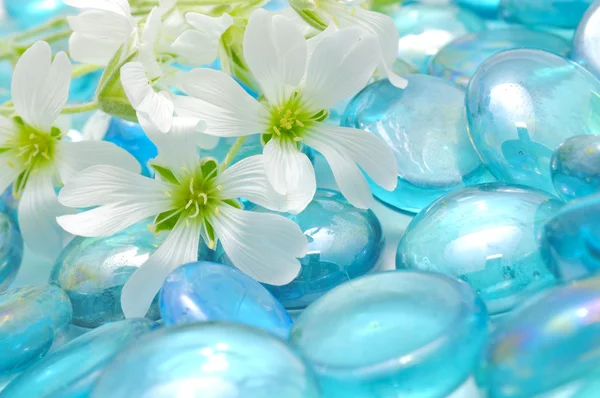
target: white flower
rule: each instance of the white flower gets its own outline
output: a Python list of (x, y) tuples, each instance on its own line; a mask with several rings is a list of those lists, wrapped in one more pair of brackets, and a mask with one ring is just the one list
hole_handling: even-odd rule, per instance
[(72, 59), (79, 62), (100, 65), (107, 65), (117, 51), (122, 46), (130, 47), (137, 43), (137, 24), (131, 13), (130, 7), (127, 0), (63, 0), (64, 4), (86, 10), (75, 16), (68, 16), (67, 20), (73, 32), (69, 40), (69, 49)]
[(181, 87), (190, 97), (178, 96), (173, 99), (178, 116), (199, 118), (207, 122), (207, 133), (221, 137), (242, 136), (260, 133), (267, 142), (264, 151), (266, 172), (276, 191), (289, 197), (288, 211), (300, 211), (310, 202), (316, 189), (315, 173), (311, 162), (299, 149), (299, 144), (305, 144), (322, 153), (330, 165), (341, 192), (354, 206), (367, 209), (373, 201), (368, 184), (359, 166), (377, 183), (388, 190), (394, 189), (397, 183), (397, 166), (393, 152), (383, 140), (363, 130), (333, 126), (323, 123), (329, 108), (363, 88), (371, 77), (376, 66), (378, 50), (377, 39), (356, 28), (348, 28), (331, 32), (317, 42), (309, 61), (307, 42), (296, 26), (284, 16), (271, 14), (264, 10), (257, 10), (250, 18), (244, 39), (244, 56), (249, 67), (262, 90), (267, 103), (261, 103), (251, 97), (230, 77), (220, 72), (208, 69), (198, 69), (182, 74), (178, 80)]
[(66, 231), (83, 236), (108, 236), (149, 217), (156, 216), (152, 227), (154, 231), (170, 230), (169, 235), (157, 251), (132, 276), (125, 285), (121, 297), (122, 307), (127, 317), (144, 316), (165, 278), (174, 268), (197, 259), (200, 236), (213, 249), (219, 240), (228, 256), (239, 269), (257, 280), (277, 285), (288, 283), (296, 277), (300, 268), (297, 258), (306, 255), (307, 241), (299, 227), (289, 219), (278, 215), (243, 211), (236, 198), (243, 197), (268, 208), (278, 209), (282, 197), (273, 191), (265, 175), (262, 155), (247, 158), (222, 171), (213, 159), (200, 160), (194, 144), (198, 128), (196, 120), (175, 118), (170, 132), (165, 134), (158, 131), (151, 122), (142, 118), (141, 122), (147, 134), (157, 146), (159, 155), (152, 164), (160, 178), (151, 179), (108, 166), (94, 166), (77, 175), (60, 191), (59, 200), (63, 205), (77, 208), (98, 207), (78, 214), (59, 217), (58, 222)]
[(37, 42), (23, 54), (17, 63), (12, 79), (11, 91), (16, 115), (10, 119), (0, 116), (0, 193), (12, 183), (16, 193), (22, 195), (18, 211), (19, 224), (25, 241), (31, 250), (53, 260), (62, 248), (61, 232), (55, 221), (56, 216), (65, 213), (65, 209), (58, 203), (54, 187), (55, 182), (65, 182), (77, 172), (96, 164), (111, 164), (138, 172), (140, 167), (137, 161), (124, 150), (111, 143), (90, 141), (70, 142), (62, 139), (69, 132), (57, 126), (57, 119), (67, 101), (71, 78), (71, 65), (65, 53), (59, 52), (52, 63), (51, 47), (46, 42)]

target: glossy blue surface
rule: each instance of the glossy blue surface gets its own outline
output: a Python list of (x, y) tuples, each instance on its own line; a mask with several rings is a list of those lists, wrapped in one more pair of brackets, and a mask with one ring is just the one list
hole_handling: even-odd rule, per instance
[(600, 272), (600, 193), (570, 203), (559, 211), (545, 226), (542, 241), (542, 245), (548, 257), (548, 264), (555, 275), (562, 280), (570, 280), (588, 276)]
[(568, 56), (571, 44), (561, 37), (549, 33), (520, 28), (507, 28), (490, 31), (484, 31), (463, 36), (446, 45), (434, 56), (429, 65), (429, 74), (440, 77), (453, 82), (463, 87), (467, 87), (468, 83), (479, 66), (488, 58), (500, 52), (513, 49), (525, 48), (538, 49), (554, 53), (561, 56)]
[(443, 273), (463, 279), (481, 296), (491, 314), (499, 314), (510, 310), (526, 296), (554, 284), (554, 277), (546, 267), (540, 248), (539, 235), (546, 221), (562, 206), (562, 202), (542, 192), (496, 183), (468, 187), (445, 196), (417, 215), (410, 223), (398, 246), (396, 258), (396, 267)]
[(23, 257), (23, 240), (17, 222), (13, 218), (3, 211), (0, 211), (0, 291), (5, 290), (11, 283), (14, 279), (21, 265)]
[(0, 375), (18, 371), (30, 365), (45, 355), (50, 348), (56, 336), (60, 332), (71, 322), (72, 310), (68, 297), (61, 289), (50, 285), (30, 286), (10, 290), (0, 293)]
[(274, 396), (290, 398), (320, 398), (315, 378), (311, 370), (283, 341), (265, 332), (239, 325), (223, 323), (201, 323), (164, 328), (146, 337), (117, 357), (102, 375), (92, 394), (91, 398), (119, 398), (142, 397), (165, 398), (186, 396), (224, 398), (241, 398)]
[(456, 0), (456, 3), (461, 6), (472, 11), (485, 18), (491, 18), (495, 19), (498, 15), (498, 10), (501, 0)]
[(56, 397), (67, 398), (76, 398), (87, 397), (102, 371), (116, 355), (143, 336), (157, 327), (156, 323), (146, 319), (129, 319), (105, 325), (81, 336), (49, 354), (15, 378), (0, 394), (1, 398), (23, 398), (27, 397), (46, 398)]
[(6, 101), (10, 100), (11, 96), (11, 91), (12, 67), (9, 61), (0, 61), (0, 103), (6, 102)]
[(384, 139), (394, 151), (398, 166), (398, 186), (394, 191), (390, 192), (371, 182), (371, 189), (377, 198), (390, 205), (409, 212), (417, 212), (448, 192), (469, 185), (493, 180), (483, 165), (469, 140), (464, 113), (464, 91), (440, 78), (424, 75), (410, 75), (405, 77), (408, 81), (407, 89), (397, 89), (386, 79), (368, 86), (355, 97), (347, 108), (342, 121), (343, 126), (367, 130)]
[(427, 70), (427, 64), (430, 58), (434, 55), (447, 43), (467, 33), (478, 32), (486, 29), (484, 21), (476, 15), (464, 9), (450, 5), (409, 4), (396, 9), (389, 15), (394, 19), (400, 38), (398, 45), (398, 56), (416, 65), (418, 69), (424, 72)]
[(588, 8), (595, 1), (592, 0), (501, 0), (499, 10), (501, 18), (509, 22), (518, 23), (532, 26), (545, 25), (562, 28), (575, 28)]
[(157, 150), (155, 146), (146, 135), (139, 124), (130, 122), (115, 118), (112, 118), (108, 129), (104, 138), (105, 141), (112, 142), (126, 150), (134, 156), (142, 166), (142, 174), (148, 176), (154, 175), (148, 168), (147, 162), (157, 156)]
[(244, 324), (267, 331), (286, 340), (292, 325), (292, 319), (283, 307), (262, 285), (235, 268), (225, 265), (207, 262), (197, 262), (185, 265), (172, 272), (166, 279), (161, 290), (160, 299), (160, 309), (161, 317), (165, 325), (175, 325), (198, 322), (220, 321)]
[(571, 58), (580, 64), (584, 66), (600, 79), (600, 2), (597, 2), (589, 8), (577, 27), (573, 41), (573, 46)]
[[(497, 327), (490, 339), (483, 382), (488, 387), (491, 396), (500, 398), (537, 396), (586, 378), (597, 370), (600, 357), (600, 278), (596, 277), (553, 289), (524, 303), (519, 309), (505, 318)], [(561, 396), (580, 397), (572, 392)]]
[(55, 15), (63, 9), (66, 8), (62, 0), (3, 0), (3, 4), (6, 11), (11, 18), (17, 21), (20, 27), (24, 28), (28, 28), (43, 22)]
[(563, 200), (568, 201), (585, 196), (591, 195), (595, 193), (600, 193), (600, 136), (590, 135), (588, 136), (576, 136), (569, 139), (558, 147), (553, 156), (551, 164), (553, 182), (556, 190)]
[(311, 361), (319, 376), (325, 397), (339, 398), (346, 397), (445, 397), (465, 380), (478, 362), (487, 336), (487, 314), (484, 304), (467, 284), (443, 275), (405, 271), (392, 271), (365, 276), (337, 287), (305, 310), (295, 322), (290, 342)]
[[(285, 215), (298, 224), (308, 240), (308, 254), (299, 260), (302, 267), (298, 277), (289, 284), (282, 286), (265, 285), (275, 297), (288, 309), (303, 309), (332, 288), (352, 279), (367, 273), (376, 267), (384, 246), (384, 238), (380, 223), (372, 211), (358, 209), (350, 205), (339, 192), (322, 189), (318, 189), (313, 200), (304, 211), (297, 215)], [(219, 263), (232, 264), (222, 250), (218, 250), (216, 258)], [(266, 211), (257, 207), (256, 211)]]
[(580, 66), (554, 54), (537, 50), (524, 49), (507, 51), (487, 59), (476, 72), (469, 85), (466, 102), (470, 137), (481, 158), (495, 177), (508, 183), (531, 186), (555, 194), (550, 171), (550, 162), (553, 152), (562, 142), (575, 135), (597, 134), (600, 117), (600, 81)]

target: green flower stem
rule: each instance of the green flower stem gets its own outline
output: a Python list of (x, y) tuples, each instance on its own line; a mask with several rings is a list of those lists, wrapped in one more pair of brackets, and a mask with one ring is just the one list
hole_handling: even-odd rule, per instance
[(99, 70), (103, 68), (103, 66), (90, 64), (77, 64), (72, 66), (72, 79), (76, 79), (77, 78)]
[(225, 170), (230, 164), (237, 154), (240, 149), (243, 145), (247, 137), (246, 136), (242, 136), (237, 138), (237, 139), (233, 145), (230, 149), (221, 165), (221, 171)]
[(46, 36), (40, 37), (39, 40), (42, 40), (51, 43), (62, 40), (69, 37), (70, 36), (72, 32), (69, 28), (65, 30), (61, 30), (61, 31), (54, 32)]
[(50, 20), (44, 23), (9, 37), (11, 39), (16, 41), (20, 41), (32, 38), (37, 36), (48, 31), (61, 27), (67, 24), (66, 16), (62, 16)]
[(94, 101), (94, 102), (87, 103), (67, 106), (62, 110), (61, 114), (73, 114), (86, 112), (98, 109), (98, 103)]

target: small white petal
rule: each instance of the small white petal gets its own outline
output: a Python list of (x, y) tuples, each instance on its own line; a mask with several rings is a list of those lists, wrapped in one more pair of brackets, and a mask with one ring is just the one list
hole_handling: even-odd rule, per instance
[(215, 148), (219, 143), (220, 142), (220, 138), (216, 136), (211, 135), (202, 133), (203, 134), (199, 134), (196, 141), (196, 145), (200, 148), (206, 150), (211, 150)]
[(230, 15), (226, 13), (219, 17), (215, 18), (206, 15), (190, 12), (186, 14), (186, 21), (197, 30), (191, 29), (183, 32), (171, 46), (175, 52), (190, 61), (196, 66), (201, 66), (210, 63), (216, 59), (218, 51), (219, 41), (222, 35), (233, 23), (233, 19)]
[(16, 160), (14, 155), (9, 153), (0, 153), (0, 193), (4, 192), (16, 179), (23, 170), (19, 167), (20, 163)]
[(159, 35), (162, 19), (162, 13), (159, 7), (154, 7), (150, 12), (147, 17), (142, 31), (141, 38), (142, 43), (148, 44), (153, 46), (157, 43)]
[(198, 30), (207, 34), (217, 39), (233, 24), (234, 20), (229, 14), (225, 13), (218, 17), (212, 17), (203, 14), (192, 12), (188, 12), (185, 16), (187, 22)]
[(78, 62), (99, 65), (107, 65), (111, 59), (121, 46), (123, 43), (110, 40), (87, 38), (77, 33), (73, 33), (69, 39), (69, 48), (70, 54), (73, 60)]
[(76, 8), (85, 9), (92, 9), (109, 11), (120, 15), (127, 16), (131, 14), (130, 8), (129, 4), (127, 0), (62, 0), (65, 4)]
[(307, 250), (307, 240), (298, 226), (292, 221), (280, 215), (248, 212), (225, 206), (219, 216), (212, 216), (211, 223), (227, 255), (235, 266), (248, 275), (258, 281), (274, 285), (283, 285), (292, 281), (298, 274), (300, 270), (300, 265), (296, 257), (303, 257)]
[(82, 130), (82, 139), (88, 141), (98, 141), (103, 140), (108, 129), (110, 125), (111, 120), (111, 116), (99, 110), (95, 111), (85, 124)]
[(200, 223), (187, 223), (181, 218), (162, 244), (152, 256), (139, 268), (135, 272), (124, 285), (121, 295), (121, 305), (126, 318), (142, 317), (146, 314), (153, 300), (169, 273), (178, 267), (198, 259), (198, 250), (200, 235)]
[(281, 15), (275, 15), (263, 9), (258, 9), (250, 16), (243, 42), (244, 56), (250, 70), (257, 81), (270, 104), (277, 105), (285, 101), (290, 93), (289, 86), (298, 86), (305, 72), (307, 56), (307, 43), (302, 33), (291, 20)]
[(95, 10), (82, 12), (82, 13), (76, 16), (68, 16), (67, 20), (71, 29), (78, 34), (86, 38), (101, 39), (118, 43), (123, 43), (127, 41), (132, 33), (132, 29), (127, 18), (127, 17), (110, 12)]

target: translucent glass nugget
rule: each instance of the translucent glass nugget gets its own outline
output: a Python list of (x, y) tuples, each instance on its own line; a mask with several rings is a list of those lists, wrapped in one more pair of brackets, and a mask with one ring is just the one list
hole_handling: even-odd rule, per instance
[(501, 0), (455, 0), (456, 3), (461, 6), (469, 9), (484, 17), (489, 18), (497, 18), (498, 12), (498, 8)]
[(558, 148), (553, 155), (551, 164), (552, 170), (552, 176), (555, 188), (559, 195), (566, 201), (600, 192), (600, 136), (589, 135), (591, 136), (576, 136), (569, 139)]
[(23, 240), (16, 221), (4, 212), (0, 210), (0, 291), (6, 289), (14, 279), (21, 264), (23, 256)]
[(521, 48), (541, 49), (562, 56), (568, 56), (570, 49), (570, 45), (564, 38), (548, 33), (521, 28), (508, 28), (474, 33), (460, 37), (442, 48), (432, 59), (429, 65), (429, 74), (441, 77), (466, 88), (469, 81), (479, 66), (489, 57), (502, 51)]
[(91, 398), (125, 398), (138, 397), (169, 398), (186, 396), (220, 398), (279, 397), (292, 398), (320, 398), (315, 378), (311, 370), (283, 341), (265, 332), (239, 325), (222, 323), (199, 323), (166, 328), (153, 333), (119, 355), (103, 374), (92, 393)]
[(445, 6), (420, 4), (411, 4), (397, 8), (390, 15), (395, 21), (400, 37), (398, 48), (398, 56), (414, 64), (422, 71), (426, 71), (429, 59), (442, 47), (454, 39), (468, 33), (485, 30), (485, 22), (476, 15), (466, 10), (450, 5)]
[(571, 58), (584, 66), (598, 77), (600, 78), (600, 1), (589, 8), (583, 18), (579, 23), (573, 41), (573, 46)]
[(45, 21), (65, 8), (65, 6), (61, 0), (3, 0), (5, 11), (14, 19), (18, 21), (19, 26), (26, 28), (36, 25)]
[(570, 280), (587, 276), (600, 272), (600, 194), (573, 201), (563, 208), (545, 225), (542, 243), (550, 268), (556, 276), (563, 280)]
[(561, 387), (569, 385), (570, 393), (544, 396), (582, 397), (575, 394), (576, 384), (596, 371), (600, 362), (600, 341), (597, 337), (600, 333), (600, 278), (597, 277), (557, 288), (529, 300), (520, 309), (509, 315), (499, 325), (491, 337), (487, 355), (487, 362), (482, 383), (487, 386), (491, 397), (499, 398), (520, 397), (537, 397)]
[(155, 323), (146, 319), (129, 319), (104, 325), (72, 341), (48, 355), (15, 378), (0, 394), (1, 398), (24, 398), (28, 397), (45, 398), (76, 398), (87, 397), (102, 371), (111, 360), (123, 350), (156, 327)]
[(597, 134), (600, 118), (600, 82), (584, 68), (561, 57), (544, 51), (523, 49), (507, 51), (496, 55), (485, 61), (474, 75), (469, 85), (466, 102), (470, 137), (481, 158), (495, 177), (502, 181), (534, 187), (554, 194), (555, 190), (551, 179), (550, 162), (553, 152), (562, 142), (575, 135)]
[(292, 325), (292, 320), (281, 304), (260, 284), (236, 269), (225, 265), (207, 262), (197, 262), (185, 265), (172, 272), (165, 281), (161, 290), (160, 299), (160, 309), (163, 322), (167, 325), (174, 325), (197, 322), (218, 321), (226, 321), (245, 324), (270, 332), (281, 338), (287, 339)]
[(595, 0), (562, 0), (558, 1), (554, 0), (501, 0), (500, 5), (500, 15), (505, 21), (534, 26), (539, 25), (547, 25), (562, 28), (575, 28), (588, 8)]
[(311, 361), (320, 378), (323, 396), (330, 398), (405, 397), (444, 397), (465, 381), (479, 359), (487, 334), (487, 314), (484, 305), (468, 285), (445, 275), (404, 271), (392, 271), (365, 276), (335, 288), (304, 311), (293, 326), (290, 342)]
[(510, 310), (527, 295), (553, 284), (555, 279), (546, 267), (540, 251), (539, 233), (544, 224), (563, 204), (559, 201), (542, 192), (495, 183), (465, 188), (445, 196), (420, 213), (412, 220), (398, 246), (396, 261), (396, 268), (408, 268), (438, 272), (458, 277), (466, 281), (484, 300), (490, 313), (497, 314)]
[(18, 371), (30, 365), (46, 354), (51, 347), (57, 333), (61, 332), (71, 322), (72, 310), (69, 298), (60, 288), (49, 285), (31, 286), (9, 290), (0, 294), (0, 375)]
[(345, 112), (342, 125), (367, 130), (384, 139), (395, 152), (398, 165), (398, 186), (395, 191), (389, 192), (372, 183), (371, 188), (377, 198), (388, 204), (406, 211), (417, 212), (449, 191), (470, 184), (493, 180), (481, 162), (469, 139), (464, 113), (464, 91), (440, 78), (424, 75), (410, 75), (405, 77), (409, 82), (406, 89), (398, 89), (386, 80), (369, 85), (354, 98)]

